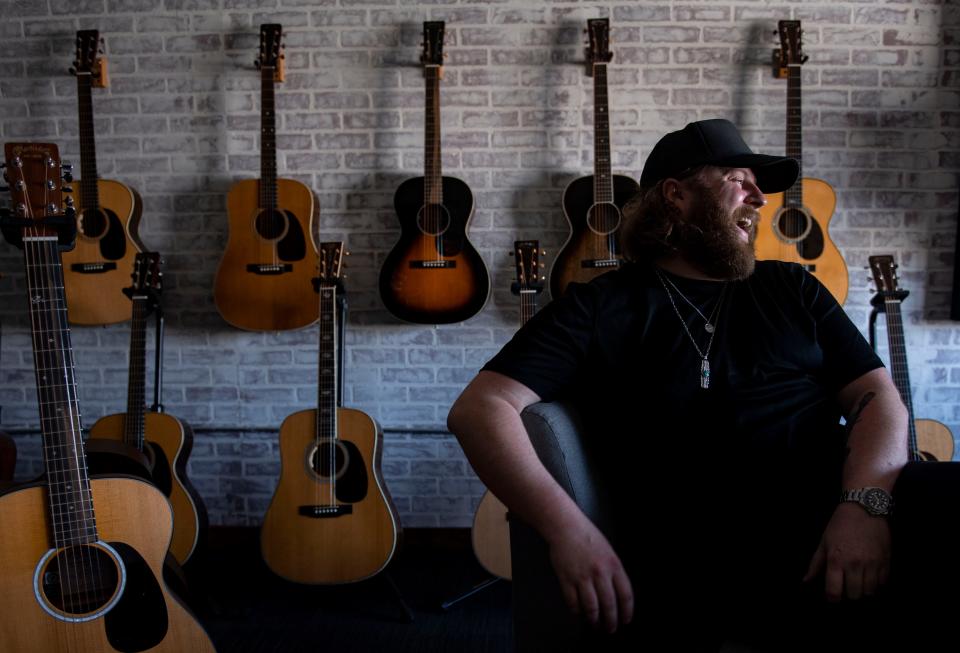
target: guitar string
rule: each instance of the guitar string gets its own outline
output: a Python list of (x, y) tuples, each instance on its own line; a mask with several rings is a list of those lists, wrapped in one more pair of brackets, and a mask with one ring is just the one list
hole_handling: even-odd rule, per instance
[[(95, 138), (93, 124), (92, 90), (93, 86), (93, 69), (98, 65), (96, 57), (87, 71), (77, 71), (79, 126), (81, 149), (81, 158), (86, 151), (86, 161), (81, 160), (81, 197), (77, 207), (82, 217), (84, 209), (89, 208), (103, 209), (100, 205), (96, 161)], [(78, 235), (75, 248), (78, 255), (83, 252), (82, 259), (93, 259), (89, 262), (100, 264), (105, 262), (98, 240), (90, 246), (79, 236), (85, 232), (78, 228)], [(83, 162), (88, 163), (90, 175), (83, 173)], [(86, 184), (88, 193), (82, 193)], [(78, 219), (79, 228), (82, 219)], [(107, 218), (104, 212), (102, 217)], [(84, 58), (78, 55), (78, 59)]]

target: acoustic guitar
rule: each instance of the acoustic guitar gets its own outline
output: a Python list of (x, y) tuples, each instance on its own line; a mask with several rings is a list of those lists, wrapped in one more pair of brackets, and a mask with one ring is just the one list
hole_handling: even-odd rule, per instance
[(629, 176), (611, 174), (611, 156), (607, 70), (613, 55), (609, 47), (609, 19), (590, 19), (587, 30), (589, 38), (587, 50), (588, 74), (594, 78), (594, 174), (575, 179), (565, 189), (563, 197), (563, 211), (571, 230), (570, 235), (558, 254), (551, 269), (550, 281), (551, 295), (559, 299), (570, 282), (587, 282), (597, 276), (620, 266), (622, 259), (619, 242), (622, 206), (639, 191), (639, 184)]
[(896, 272), (897, 266), (892, 255), (876, 255), (868, 258), (870, 268), (877, 291), (870, 302), (880, 311), (885, 313), (886, 317), (891, 373), (895, 384), (908, 411), (908, 439), (910, 460), (951, 461), (954, 453), (954, 442), (952, 434), (947, 426), (935, 420), (927, 419), (915, 419), (909, 378), (904, 331), (900, 305), (910, 292), (901, 288)]
[(408, 322), (428, 324), (443, 324), (463, 321), (479, 312), (485, 304), (489, 293), (489, 277), (482, 259), (467, 238), (467, 228), (474, 209), (473, 195), (464, 181), (441, 174), (440, 82), (442, 78), (444, 23), (439, 21), (424, 22), (422, 63), (426, 80), (426, 96), (424, 176), (405, 180), (395, 192), (394, 203), (401, 226), (400, 239), (385, 259), (379, 278), (380, 295), (387, 309), (397, 317)]
[(170, 552), (180, 565), (185, 564), (197, 547), (201, 531), (207, 520), (203, 502), (187, 478), (186, 465), (193, 443), (193, 432), (188, 424), (169, 414), (145, 410), (146, 346), (146, 322), (151, 313), (158, 308), (161, 289), (160, 254), (153, 252), (138, 253), (135, 263), (132, 285), (124, 291), (133, 303), (130, 343), (127, 412), (103, 416), (92, 425), (87, 445), (90, 473), (136, 473), (140, 470), (126, 470), (124, 464), (129, 458), (121, 454), (119, 462), (112, 444), (119, 442), (144, 454), (148, 480), (152, 481), (169, 499), (173, 511), (174, 523)]
[(342, 242), (327, 242), (320, 245), (320, 275), (316, 283), (319, 296), (319, 375), (317, 408), (294, 413), (286, 418), (280, 428), (281, 475), (275, 492), (264, 518), (261, 535), (262, 556), (269, 568), (284, 579), (306, 584), (339, 584), (357, 581), (373, 576), (386, 567), (395, 552), (398, 541), (399, 520), (381, 473), (382, 433), (378, 424), (362, 411), (339, 407), (338, 392), (337, 294), (341, 289)]
[(79, 30), (76, 36), (76, 58), (70, 72), (76, 76), (79, 113), (79, 130), (81, 174), (76, 195), (77, 219), (77, 236), (74, 248), (61, 254), (65, 272), (66, 294), (71, 322), (80, 325), (101, 325), (121, 322), (131, 319), (131, 305), (121, 294), (132, 272), (135, 255), (141, 249), (136, 231), (141, 217), (142, 202), (138, 192), (118, 181), (98, 178), (92, 98), (92, 88), (106, 88), (109, 84), (106, 60), (100, 56), (101, 39), (97, 30)]
[(781, 47), (774, 51), (774, 68), (776, 76), (787, 80), (786, 155), (800, 162), (801, 173), (794, 185), (786, 191), (767, 195), (767, 204), (759, 209), (761, 219), (758, 224), (755, 245), (757, 258), (786, 261), (800, 264), (820, 280), (841, 305), (845, 302), (849, 285), (847, 267), (837, 247), (829, 238), (828, 226), (836, 205), (836, 196), (830, 185), (823, 180), (802, 177), (802, 124), (801, 67), (808, 57), (802, 53), (800, 20), (783, 20), (778, 23)]
[(275, 83), (284, 80), (284, 60), (281, 51), (282, 27), (278, 24), (262, 24), (260, 30), (260, 52), (256, 64), (261, 77), (261, 179), (242, 180), (233, 185), (227, 197), (229, 239), (216, 274), (214, 289), (215, 304), (224, 320), (236, 327), (257, 331), (289, 330), (311, 325), (317, 318), (314, 302), (305, 300), (309, 295), (317, 263), (313, 226), (318, 210), (313, 193), (304, 183), (291, 179), (277, 178), (275, 95)]
[[(483, 496), (476, 511), (471, 533), (474, 552), (481, 565), (492, 575), (509, 580), (512, 576), (509, 531), (506, 506), (491, 492), (487, 491)], [(537, 311), (537, 295), (543, 290), (543, 284), (539, 261), (540, 252), (538, 240), (515, 241), (513, 254), (515, 259), (516, 280), (512, 285), (511, 290), (520, 297), (521, 325), (525, 324)]]
[(55, 144), (6, 144), (4, 151), (12, 184), (15, 213), (3, 217), (4, 235), (24, 251), (46, 483), (14, 490), (0, 498), (0, 651), (42, 651), (46, 653), (101, 653), (150, 651), (207, 653), (215, 650), (207, 634), (164, 585), (162, 570), (173, 522), (166, 497), (150, 484), (134, 478), (91, 479), (86, 465), (75, 370), (59, 249), (74, 238), (75, 215), (61, 207), (60, 158)]

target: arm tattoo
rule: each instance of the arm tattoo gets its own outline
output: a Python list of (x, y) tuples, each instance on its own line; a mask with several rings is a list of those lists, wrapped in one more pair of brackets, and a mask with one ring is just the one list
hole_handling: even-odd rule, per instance
[(859, 405), (854, 411), (847, 421), (845, 432), (845, 457), (849, 452), (849, 447), (847, 443), (853, 428), (859, 420), (862, 413), (868, 404), (875, 398), (876, 393), (871, 391), (864, 394), (860, 401)]

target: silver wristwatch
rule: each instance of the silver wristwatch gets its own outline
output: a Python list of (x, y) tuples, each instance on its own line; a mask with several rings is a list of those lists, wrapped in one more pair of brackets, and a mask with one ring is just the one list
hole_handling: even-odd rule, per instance
[(875, 487), (864, 487), (855, 489), (842, 491), (840, 501), (843, 502), (854, 502), (862, 506), (871, 516), (888, 516), (892, 514), (893, 506), (893, 498), (888, 492), (881, 488)]

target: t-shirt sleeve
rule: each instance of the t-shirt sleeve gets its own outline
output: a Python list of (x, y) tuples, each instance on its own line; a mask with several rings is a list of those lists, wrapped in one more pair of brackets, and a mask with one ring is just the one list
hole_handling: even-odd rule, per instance
[(824, 380), (832, 391), (838, 391), (867, 372), (885, 366), (833, 296), (819, 280), (808, 272), (800, 268), (801, 280), (801, 291), (803, 299), (815, 322), (817, 330), (817, 340), (823, 352)]
[(570, 284), (562, 298), (551, 302), (528, 321), (502, 349), (484, 366), (483, 370), (499, 372), (523, 384), (538, 394), (542, 400), (549, 401), (561, 396), (574, 386), (584, 366), (593, 336), (598, 297), (595, 286), (583, 284)]

